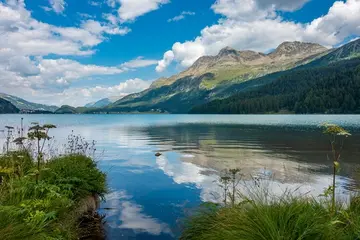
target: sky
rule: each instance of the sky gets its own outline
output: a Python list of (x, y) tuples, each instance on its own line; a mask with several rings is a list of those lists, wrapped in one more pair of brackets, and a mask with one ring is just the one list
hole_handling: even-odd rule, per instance
[(175, 74), (189, 67), (200, 57), (206, 55), (216, 55), (222, 48), (229, 46), (239, 50), (270, 51), (285, 41), (299, 41), (319, 43), (329, 48), (339, 46), (360, 36), (360, 0), (335, 1), (331, 0), (0, 0), (0, 92), (14, 95), (35, 102), (60, 106), (65, 104), (80, 106), (108, 97), (122, 97), (148, 88), (154, 80)]

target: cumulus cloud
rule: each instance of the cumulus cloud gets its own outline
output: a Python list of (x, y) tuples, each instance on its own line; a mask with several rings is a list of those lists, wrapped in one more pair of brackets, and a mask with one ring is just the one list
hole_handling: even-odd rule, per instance
[[(151, 81), (147, 81), (137, 78), (133, 79), (129, 79), (116, 85), (112, 86), (100, 86), (102, 85), (92, 87), (84, 88), (68, 88), (61, 92), (54, 94), (59, 101), (59, 105), (63, 105), (66, 104), (74, 106), (83, 106), (90, 102), (96, 101), (103, 98), (110, 98), (115, 96), (119, 99), (135, 92), (139, 92), (147, 88), (151, 85)], [(46, 93), (43, 97), (47, 99)], [(79, 100), (79, 94), (82, 97)]]
[[(93, 65), (83, 65), (76, 61), (67, 59), (41, 59), (37, 61), (32, 61), (28, 58), (19, 57), (10, 58), (9, 64), (4, 66), (0, 66), (0, 70), (9, 72), (5, 75), (0, 76), (0, 82), (2, 83), (2, 87), (9, 87), (17, 83), (21, 88), (25, 82), (26, 86), (35, 89), (43, 89), (54, 92), (63, 90), (68, 87), (70, 83), (79, 79), (95, 75), (110, 75), (122, 73), (124, 70), (117, 67), (108, 67)], [(11, 76), (12, 81), (9, 83), (7, 76)]]
[(181, 14), (174, 17), (170, 19), (168, 19), (168, 22), (175, 22), (185, 19), (186, 16), (191, 16), (195, 15), (195, 12), (187, 11), (183, 11)]
[(137, 58), (128, 62), (122, 64), (121, 66), (125, 68), (136, 68), (145, 67), (153, 65), (156, 65), (158, 62), (158, 60), (147, 59), (143, 59), (145, 58), (141, 56)]
[(308, 23), (298, 23), (285, 20), (275, 13), (278, 11), (292, 11), (298, 9), (308, 1), (289, 1), (241, 0), (218, 0), (212, 5), (213, 12), (223, 15), (217, 24), (204, 28), (199, 36), (192, 41), (180, 42), (174, 43), (172, 49), (166, 52), (166, 56), (159, 63), (156, 70), (160, 72), (164, 70), (170, 63), (168, 56), (174, 56), (171, 58), (184, 67), (189, 67), (200, 57), (206, 55), (213, 55), (217, 54), (219, 50), (227, 46), (233, 47), (237, 49), (249, 49), (259, 51), (266, 51), (276, 47), (284, 41), (292, 41), (296, 40), (300, 41), (315, 42), (330, 47), (340, 43), (346, 38), (351, 35), (360, 35), (360, 29), (359, 25), (360, 19), (360, 0), (355, 0), (339, 1), (335, 2), (326, 15), (320, 17)]
[(211, 6), (215, 13), (221, 14), (229, 18), (246, 19), (257, 19), (262, 18), (268, 16), (274, 16), (276, 10), (281, 11), (293, 11), (297, 10), (302, 7), (306, 3), (311, 0), (248, 0), (218, 0)]
[(120, 7), (118, 10), (118, 14), (122, 22), (131, 21), (133, 21), (138, 17), (143, 15), (149, 12), (159, 9), (161, 5), (166, 4), (170, 2), (170, 0), (135, 0), (137, 1), (132, 0), (110, 0), (112, 6), (115, 7), (116, 5), (116, 1), (120, 2)]
[(268, 8), (270, 6), (276, 9), (283, 11), (294, 11), (299, 9), (305, 4), (311, 0), (275, 0), (271, 1), (267, 0), (258, 0), (257, 2), (259, 6), (260, 7), (264, 8)]
[(66, 3), (64, 0), (49, 0), (49, 2), (54, 12), (59, 13), (57, 14), (63, 13), (65, 9)]
[(67, 4), (64, 0), (49, 0), (50, 7), (48, 6), (42, 6), (41, 8), (46, 11), (48, 12), (53, 11), (58, 14), (62, 14), (65, 10), (65, 8)]
[(104, 41), (106, 34), (124, 35), (130, 31), (126, 28), (120, 28), (115, 25), (97, 22), (93, 20), (87, 20), (79, 27), (59, 27), (38, 21), (31, 17), (31, 13), (26, 9), (23, 0), (11, 1), (7, 3), (0, 3), (0, 32), (2, 40), (0, 43), (0, 49), (12, 49), (17, 55), (28, 56), (44, 56), (49, 54), (64, 55), (88, 55), (94, 52), (90, 47), (93, 47)]
[(164, 55), (163, 59), (159, 61), (157, 66), (156, 69), (157, 72), (163, 72), (171, 63), (174, 59), (174, 55), (173, 51), (167, 51)]
[[(51, 99), (51, 104), (61, 105), (66, 104), (77, 106), (81, 106), (89, 102), (108, 97), (115, 96), (120, 98), (135, 92), (141, 91), (147, 88), (151, 85), (151, 81), (146, 81), (138, 78), (130, 79), (113, 86), (108, 86), (100, 85), (92, 87), (72, 88), (71, 84), (78, 81), (98, 76), (107, 76), (120, 74), (131, 69), (149, 66), (149, 64), (156, 64), (156, 61), (139, 58), (120, 65), (116, 67), (112, 67), (93, 65), (85, 65), (73, 60), (65, 59), (48, 59), (38, 58), (33, 60), (29, 58), (15, 56), (6, 61), (0, 56), (0, 82), (2, 91), (25, 97), (37, 95), (37, 101), (45, 103), (49, 103), (49, 99)], [(2, 51), (1, 53), (11, 56), (11, 52)]]
[[(23, 0), (11, 0), (13, 1), (0, 2), (0, 33), (2, 41), (0, 41), (0, 86), (2, 91), (25, 97), (29, 96), (32, 98), (37, 95), (43, 95), (51, 98), (51, 95), (46, 95), (46, 93), (51, 92), (52, 96), (58, 96), (69, 88), (73, 82), (94, 76), (100, 76), (120, 74), (128, 70), (123, 66), (115, 66), (111, 67), (94, 65), (89, 64), (85, 65), (73, 60), (66, 59), (67, 56), (72, 56), (76, 55), (80, 56), (93, 54), (95, 52), (94, 48), (106, 39), (108, 35), (125, 35), (131, 30), (127, 28), (122, 28), (117, 24), (110, 21), (104, 22), (100, 22), (92, 20), (86, 20), (82, 21), (79, 27), (60, 27), (41, 22), (33, 18), (30, 11), (25, 8), (25, 4)], [(108, 91), (119, 92), (123, 91), (128, 92), (118, 86), (115, 90), (107, 89)], [(143, 61), (142, 65), (149, 64), (148, 60), (142, 59), (137, 59)], [(142, 67), (141, 62), (133, 68)], [(53, 1), (55, 8), (60, 3)], [(53, 101), (59, 100), (52, 98)], [(145, 86), (140, 83), (139, 86)]]

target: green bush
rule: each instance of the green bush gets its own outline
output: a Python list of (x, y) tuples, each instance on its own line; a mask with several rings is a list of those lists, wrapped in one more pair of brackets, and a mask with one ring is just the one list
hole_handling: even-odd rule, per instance
[(338, 215), (333, 215), (331, 209), (320, 203), (314, 200), (303, 199), (299, 198), (287, 198), (268, 203), (257, 201), (251, 201), (246, 204), (239, 205), (234, 207), (228, 207), (210, 208), (202, 209), (185, 223), (185, 227), (180, 239), (187, 240), (210, 240), (214, 239), (230, 240), (234, 239), (243, 240), (314, 240), (327, 240), (356, 239), (360, 239), (360, 208), (357, 201), (353, 200), (349, 208), (344, 209), (338, 208)]
[(81, 155), (69, 155), (54, 159), (47, 163), (41, 177), (45, 182), (59, 186), (65, 191), (69, 191), (73, 193), (76, 199), (84, 197), (90, 194), (96, 194), (102, 196), (106, 191), (106, 175), (97, 169), (97, 165), (91, 158)]
[[(91, 159), (87, 157), (79, 155), (72, 155), (59, 157), (51, 160), (42, 166), (39, 179), (35, 179), (37, 169), (29, 154), (25, 152), (18, 152), (9, 154), (0, 157), (0, 169), (6, 170), (6, 176), (0, 186), (0, 235), (2, 240), (7, 240), (28, 239), (32, 240), (43, 239), (77, 239), (77, 225), (78, 217), (74, 211), (80, 199), (86, 196), (94, 194), (103, 195), (106, 191), (106, 178), (105, 174), (99, 171), (95, 162)], [(21, 166), (21, 174), (18, 175), (17, 168), (12, 166)]]

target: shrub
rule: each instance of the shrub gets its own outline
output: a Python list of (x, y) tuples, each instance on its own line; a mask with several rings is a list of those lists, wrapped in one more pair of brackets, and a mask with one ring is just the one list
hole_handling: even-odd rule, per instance
[(98, 170), (96, 164), (92, 159), (85, 156), (77, 155), (72, 155), (64, 156), (52, 159), (41, 168), (38, 180), (32, 172), (36, 168), (35, 164), (29, 164), (27, 156), (23, 157), (14, 153), (19, 158), (12, 158), (9, 154), (0, 158), (0, 166), (4, 169), (9, 166), (13, 166), (14, 159), (21, 160), (19, 165), (23, 166), (23, 174), (18, 175), (14, 173), (13, 168), (9, 173), (8, 177), (0, 185), (0, 235), (2, 240), (28, 239), (32, 240), (43, 239), (77, 239), (77, 225), (78, 217), (74, 211), (80, 199), (89, 195), (96, 194), (103, 195), (106, 191), (106, 175)]
[(84, 197), (90, 194), (96, 194), (102, 196), (106, 191), (106, 175), (97, 169), (97, 165), (95, 161), (88, 157), (81, 155), (70, 155), (66, 156), (63, 156), (52, 160), (47, 163), (45, 167), (46, 171), (43, 171), (43, 175), (41, 177), (45, 182), (49, 183), (54, 184), (63, 188), (63, 190), (67, 190), (73, 192), (76, 199)]

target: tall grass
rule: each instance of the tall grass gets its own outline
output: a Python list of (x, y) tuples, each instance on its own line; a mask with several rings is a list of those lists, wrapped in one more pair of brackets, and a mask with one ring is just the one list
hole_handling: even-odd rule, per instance
[[(3, 180), (0, 186), (0, 239), (4, 240), (29, 239), (78, 239), (77, 233), (78, 217), (74, 212), (80, 199), (90, 195), (103, 195), (106, 191), (106, 176), (98, 170), (96, 163), (91, 158), (81, 155), (69, 155), (55, 158), (43, 164), (37, 181), (37, 176), (31, 172), (38, 170), (34, 160), (29, 158), (30, 155), (24, 152), (13, 152), (0, 157), (0, 165), (2, 169), (9, 168), (8, 174), (3, 176)], [(20, 173), (15, 170), (22, 166)]]
[(354, 198), (349, 208), (337, 208), (339, 214), (334, 216), (332, 210), (331, 204), (327, 205), (312, 199), (295, 198), (287, 196), (271, 202), (263, 202), (258, 200), (252, 201), (232, 207), (221, 207), (211, 206), (203, 207), (185, 223), (185, 227), (180, 239), (187, 240), (237, 239), (242, 240), (322, 240), (360, 239), (360, 215), (359, 198)]

